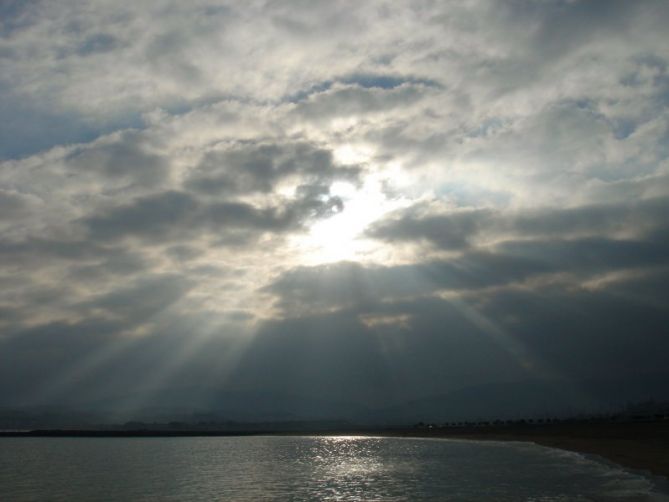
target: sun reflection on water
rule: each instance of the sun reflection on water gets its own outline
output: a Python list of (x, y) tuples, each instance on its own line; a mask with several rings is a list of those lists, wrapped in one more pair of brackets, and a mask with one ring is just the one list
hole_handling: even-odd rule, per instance
[(322, 493), (326, 500), (363, 500), (365, 494), (369, 494), (370, 487), (384, 478), (385, 465), (378, 453), (379, 439), (362, 436), (335, 436), (318, 438), (314, 446), (315, 468)]

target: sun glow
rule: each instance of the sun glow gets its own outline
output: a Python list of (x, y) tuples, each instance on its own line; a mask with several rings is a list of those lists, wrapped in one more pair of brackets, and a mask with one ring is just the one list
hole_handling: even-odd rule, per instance
[(382, 189), (382, 184), (377, 180), (367, 180), (360, 188), (348, 182), (336, 182), (331, 187), (331, 195), (341, 198), (344, 204), (342, 211), (328, 218), (314, 223), (306, 236), (301, 236), (297, 243), (303, 258), (310, 264), (317, 264), (348, 260), (360, 261), (372, 257), (379, 248), (379, 243), (366, 238), (364, 233), (370, 224), (379, 219), (385, 214), (406, 204), (402, 199), (389, 199)]

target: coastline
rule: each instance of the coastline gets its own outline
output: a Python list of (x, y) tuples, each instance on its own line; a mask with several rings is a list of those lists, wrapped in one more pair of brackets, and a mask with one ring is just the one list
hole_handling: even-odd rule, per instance
[(5, 431), (0, 433), (0, 437), (166, 437), (281, 435), (315, 435), (322, 436), (345, 435), (362, 435), (366, 436), (476, 440), (533, 442), (539, 445), (598, 457), (628, 469), (641, 472), (669, 483), (669, 421), (651, 422), (605, 423), (567, 423), (534, 425), (530, 424), (498, 426), (474, 427), (368, 428), (301, 430), (255, 429), (241, 430), (122, 430), (118, 429)]
[(593, 424), (579, 423), (534, 426), (530, 425), (499, 427), (485, 427), (441, 428), (406, 430), (384, 435), (407, 437), (426, 437), (452, 439), (532, 442), (542, 446), (575, 452), (599, 457), (626, 468), (660, 477), (669, 483), (669, 422), (661, 422)]

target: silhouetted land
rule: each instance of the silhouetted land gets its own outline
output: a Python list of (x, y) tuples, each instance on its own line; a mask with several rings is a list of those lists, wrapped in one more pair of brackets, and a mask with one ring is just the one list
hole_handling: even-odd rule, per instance
[(244, 430), (190, 430), (185, 427), (178, 430), (120, 430), (45, 430), (0, 432), (0, 436), (25, 437), (173, 437), (218, 436), (283, 435), (358, 435), (404, 437), (420, 437), (507, 441), (527, 441), (550, 447), (590, 454), (598, 455), (625, 467), (643, 470), (669, 479), (669, 420), (649, 422), (609, 423), (587, 423), (525, 424), (443, 427), (427, 426), (407, 428), (361, 428), (282, 430), (275, 428)]

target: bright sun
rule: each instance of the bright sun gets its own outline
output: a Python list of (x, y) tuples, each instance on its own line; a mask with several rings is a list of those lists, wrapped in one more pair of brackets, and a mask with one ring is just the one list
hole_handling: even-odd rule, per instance
[(344, 203), (344, 207), (342, 211), (328, 218), (314, 223), (309, 230), (308, 234), (300, 237), (297, 244), (305, 261), (311, 264), (317, 264), (348, 260), (360, 260), (374, 252), (376, 246), (374, 242), (365, 238), (364, 231), (373, 222), (379, 219), (386, 213), (401, 206), (396, 200), (388, 199), (381, 189), (381, 185), (378, 181), (368, 180), (360, 188), (345, 182), (334, 183), (331, 187), (331, 195), (340, 197)]

